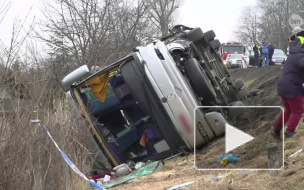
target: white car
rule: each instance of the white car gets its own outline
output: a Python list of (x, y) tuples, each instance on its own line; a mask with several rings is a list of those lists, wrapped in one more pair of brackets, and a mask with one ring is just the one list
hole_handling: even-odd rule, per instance
[(244, 55), (242, 54), (228, 54), (227, 58), (226, 59), (226, 66), (231, 69), (234, 68), (247, 68), (245, 63), (243, 59), (244, 59)]

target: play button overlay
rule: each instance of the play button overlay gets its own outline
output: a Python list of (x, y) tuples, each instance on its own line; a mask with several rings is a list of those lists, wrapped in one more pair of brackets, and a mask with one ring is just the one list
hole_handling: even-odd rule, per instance
[(250, 135), (246, 133), (245, 133), (238, 129), (232, 126), (227, 123), (226, 122), (225, 129), (226, 134), (225, 139), (225, 152), (228, 153), (232, 150), (233, 150), (238, 147), (243, 145), (248, 142), (253, 140), (255, 138)]
[[(282, 122), (282, 129), (284, 126), (284, 118), (280, 121), (278, 119), (280, 115), (284, 113), (284, 109), (278, 106), (200, 106), (195, 111), (194, 127), (198, 129), (194, 131), (194, 141), (196, 148), (194, 150), (194, 165), (197, 170), (278, 170), (283, 169), (284, 165), (284, 146), (283, 129), (280, 136), (273, 133), (273, 126), (275, 122)], [(204, 139), (205, 144), (198, 146)], [(208, 138), (205, 138), (206, 134)]]

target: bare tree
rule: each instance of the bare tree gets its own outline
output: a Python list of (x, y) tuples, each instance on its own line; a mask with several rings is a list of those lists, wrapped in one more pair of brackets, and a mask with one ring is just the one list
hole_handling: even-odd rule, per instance
[[(13, 26), (10, 44), (6, 45), (1, 40), (0, 49), (0, 85), (4, 85), (5, 88), (0, 88), (0, 165), (1, 170), (0, 179), (0, 189), (34, 189), (37, 178), (37, 173), (34, 167), (39, 166), (39, 176), (42, 181), (41, 186), (37, 189), (88, 189), (88, 183), (79, 179), (77, 175), (71, 175), (68, 166), (65, 162), (56, 148), (47, 137), (41, 126), (34, 127), (30, 125), (31, 114), (34, 109), (34, 105), (38, 107), (36, 110), (40, 113), (39, 119), (45, 122), (49, 129), (60, 146), (79, 168), (87, 174), (90, 170), (95, 156), (87, 143), (90, 133), (88, 129), (85, 133), (80, 134), (78, 129), (72, 124), (70, 115), (65, 112), (63, 116), (59, 118), (52, 113), (51, 106), (53, 99), (54, 89), (52, 85), (53, 77), (53, 71), (47, 68), (47, 59), (41, 59), (36, 49), (31, 49), (30, 44), (26, 43), (34, 26), (33, 21), (27, 27), (27, 17), (23, 20), (15, 19)], [(0, 17), (2, 21), (12, 2), (5, 1), (3, 5), (0, 5)], [(35, 141), (31, 140), (36, 136)], [(36, 151), (36, 156), (32, 153)]]
[(239, 19), (239, 23), (235, 32), (239, 40), (245, 44), (250, 47), (253, 47), (253, 45), (258, 44), (258, 25), (259, 23), (257, 14), (258, 14), (253, 6), (247, 6), (249, 7), (245, 7), (242, 11), (242, 14), (240, 18)]
[[(7, 45), (2, 41), (0, 39), (0, 50), (2, 53), (0, 54), (0, 58), (1, 62), (0, 62), (2, 69), (0, 76), (1, 79), (5, 78), (5, 77), (8, 73), (9, 70), (16, 61), (18, 58), (19, 52), (24, 43), (26, 39), (32, 31), (34, 26), (34, 20), (30, 22), (29, 28), (26, 28), (26, 24), (28, 20), (29, 13), (31, 12), (31, 8), (25, 18), (21, 21), (17, 16), (14, 21), (9, 45)], [(12, 2), (10, 1), (6, 3), (6, 0), (1, 7), (0, 5), (0, 23), (1, 25), (1, 21), (5, 18), (5, 16), (12, 4)]]
[(0, 5), (0, 24), (1, 24), (6, 15), (10, 8), (12, 4), (12, 1), (8, 1), (8, 3), (6, 0), (1, 4)]
[(248, 44), (257, 43), (257, 42), (261, 43), (263, 41), (268, 42), (272, 42), (276, 48), (286, 50), (288, 43), (287, 38), (290, 37), (292, 29), (289, 24), (289, 19), (292, 14), (298, 11), (300, 11), (303, 6), (302, 1), (292, 0), (267, 0), (269, 1), (258, 0), (256, 7), (249, 7), (245, 8), (240, 17), (240, 23), (237, 29), (236, 34), (240, 40)]
[(126, 55), (135, 47), (141, 44), (142, 39), (146, 38), (150, 39), (150, 31), (153, 31), (147, 22), (146, 12), (147, 8), (141, 0), (131, 2), (122, 0), (105, 0), (101, 1), (95, 0), (77, 0), (73, 1), (67, 0), (44, 1), (46, 6), (43, 12), (47, 21), (41, 22), (41, 29), (36, 32), (38, 38), (47, 43), (51, 50), (49, 52), (49, 63), (52, 63), (50, 67), (53, 71), (57, 84), (60, 84), (63, 77), (75, 68), (85, 64), (89, 66), (103, 66), (113, 62)]
[(180, 1), (178, 0), (147, 0), (146, 6), (148, 7), (149, 16), (151, 17), (152, 24), (158, 28), (161, 32), (161, 36), (165, 36), (168, 34), (168, 30), (172, 25), (174, 20), (173, 15), (174, 12), (179, 6)]

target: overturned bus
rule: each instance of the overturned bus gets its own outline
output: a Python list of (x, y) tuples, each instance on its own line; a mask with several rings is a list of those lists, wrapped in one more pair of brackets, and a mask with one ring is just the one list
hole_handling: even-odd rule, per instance
[(180, 152), (190, 151), (224, 134), (226, 118), (235, 115), (231, 109), (208, 108), (204, 109), (195, 109), (199, 106), (236, 105), (242, 105), (241, 100), (250, 94), (243, 88), (244, 84), (239, 80), (232, 79), (215, 47), (213, 31), (207, 35), (199, 28), (191, 28), (179, 25), (172, 32), (169, 36), (143, 47), (138, 47), (126, 57), (88, 76), (89, 70), (87, 66), (83, 66), (66, 76), (62, 82), (71, 101), (75, 104), (91, 130), (93, 138), (104, 155), (107, 163), (113, 167), (122, 163), (164, 159)]

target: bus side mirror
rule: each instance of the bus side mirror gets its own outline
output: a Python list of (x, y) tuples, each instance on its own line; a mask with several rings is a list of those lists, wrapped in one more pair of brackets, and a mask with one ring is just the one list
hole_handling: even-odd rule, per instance
[(82, 66), (70, 73), (65, 77), (64, 78), (62, 81), (62, 85), (64, 89), (64, 91), (68, 91), (68, 90), (73, 83), (78, 81), (79, 80), (84, 76), (89, 73), (89, 70), (87, 65), (84, 65)]

